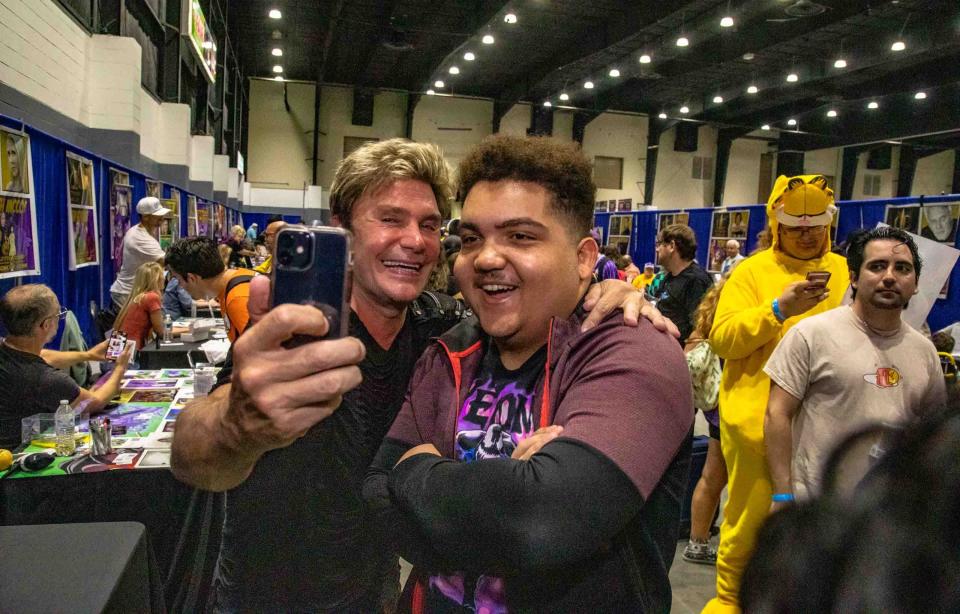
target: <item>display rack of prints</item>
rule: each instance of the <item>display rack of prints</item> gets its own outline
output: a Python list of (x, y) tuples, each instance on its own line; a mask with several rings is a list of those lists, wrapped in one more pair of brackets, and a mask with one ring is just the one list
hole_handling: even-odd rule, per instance
[(30, 139), (26, 133), (0, 126), (0, 279), (40, 274), (40, 268), (35, 196)]
[(95, 179), (92, 161), (69, 151), (66, 153), (67, 175), (67, 212), (70, 220), (69, 229), (70, 236), (69, 247), (69, 266), (70, 270), (99, 264), (99, 236)]
[(707, 270), (711, 272), (720, 272), (723, 263), (727, 256), (725, 249), (727, 242), (734, 238), (740, 245), (740, 254), (744, 253), (746, 246), (750, 214), (750, 210), (734, 210), (730, 211), (717, 209), (713, 211), (712, 216), (711, 233), (708, 248), (708, 265)]

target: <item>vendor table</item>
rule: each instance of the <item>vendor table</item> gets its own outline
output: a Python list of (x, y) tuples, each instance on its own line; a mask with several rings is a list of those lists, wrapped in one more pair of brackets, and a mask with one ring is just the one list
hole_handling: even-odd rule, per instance
[[(192, 367), (189, 356), (193, 357), (194, 362), (207, 362), (201, 347), (206, 341), (192, 342), (175, 339), (170, 343), (166, 343), (154, 341), (149, 342), (142, 348), (138, 348), (138, 361), (140, 368), (145, 370), (162, 369), (184, 369)], [(217, 319), (217, 325), (211, 332), (211, 339), (215, 336), (226, 337), (222, 319)], [(191, 319), (184, 319), (173, 322), (174, 327), (188, 326)]]
[[(37, 472), (0, 472), (0, 525), (26, 525), (116, 521), (138, 521), (146, 527), (148, 539), (155, 554), (169, 611), (193, 612), (205, 610), (220, 541), (224, 499), (222, 494), (197, 491), (177, 481), (169, 470), (169, 454), (175, 418), (193, 395), (192, 370), (128, 371), (124, 380), (118, 406), (104, 414), (112, 420), (114, 454), (95, 457), (86, 453), (86, 444), (82, 443), (75, 456), (57, 459), (51, 466)], [(49, 449), (53, 440), (48, 434), (42, 434), (25, 448), (26, 453)], [(78, 432), (86, 434), (85, 420), (81, 420)]]
[(164, 606), (160, 578), (150, 552), (144, 525), (133, 522), (68, 524), (0, 527), (0, 591), (0, 603), (4, 612), (163, 612)]

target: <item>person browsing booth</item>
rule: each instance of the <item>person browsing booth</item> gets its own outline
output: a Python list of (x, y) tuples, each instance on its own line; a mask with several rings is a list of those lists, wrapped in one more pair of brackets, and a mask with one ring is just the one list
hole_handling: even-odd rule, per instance
[[(328, 320), (317, 308), (300, 305), (268, 306), (270, 280), (262, 275), (251, 281), (250, 311), (256, 322), (235, 343), (218, 380), (222, 383), (207, 397), (191, 401), (179, 417), (170, 461), (176, 478), (206, 490), (226, 491), (226, 517), (216, 577), (217, 610), (373, 612), (393, 605), (399, 586), (398, 558), (363, 502), (361, 488), (367, 468), (400, 409), (415, 363), (431, 339), (448, 330), (465, 315), (462, 305), (443, 295), (423, 293), (440, 251), (440, 222), (447, 213), (453, 190), (449, 170), (438, 147), (399, 139), (364, 144), (339, 163), (331, 188), (330, 204), (334, 222), (352, 231), (353, 273), (349, 338), (317, 340), (289, 350), (283, 344), (296, 334), (324, 337)], [(636, 325), (638, 311), (664, 329), (667, 322), (639, 300), (641, 295), (619, 281), (595, 286), (586, 301), (595, 322), (621, 304), (626, 322)]]
[(402, 607), (420, 603), (424, 612), (585, 611), (667, 611), (672, 600), (668, 574), (676, 546), (682, 486), (688, 474), (693, 406), (685, 361), (675, 341), (644, 321), (637, 329), (625, 328), (618, 313), (583, 333), (581, 302), (591, 282), (599, 248), (589, 234), (595, 193), (590, 163), (576, 147), (552, 139), (497, 136), (482, 141), (462, 162), (459, 173), (464, 203), (460, 231), (463, 246), (454, 271), (466, 299), (476, 313), (431, 344), (415, 370), (405, 402), (373, 464), (364, 492), (375, 507), (395, 511), (401, 524), (390, 533), (401, 538), (401, 554), (416, 565)]
[(680, 343), (682, 347), (694, 328), (694, 314), (703, 296), (713, 284), (713, 279), (695, 260), (697, 245), (696, 236), (690, 227), (684, 224), (673, 224), (665, 228), (658, 233), (656, 248), (659, 261), (666, 274), (662, 283), (657, 287), (655, 296), (658, 309), (676, 325), (680, 331)]
[[(755, 546), (757, 532), (768, 515), (773, 488), (767, 468), (763, 445), (764, 416), (770, 391), (770, 379), (762, 369), (785, 333), (802, 319), (838, 307), (850, 280), (845, 258), (831, 252), (829, 228), (836, 209), (832, 192), (821, 175), (807, 175), (792, 177), (778, 176), (766, 207), (772, 245), (739, 263), (732, 271), (722, 291), (709, 338), (712, 349), (724, 362), (719, 398), (721, 446), (728, 472), (728, 500), (725, 506), (717, 558), (717, 596), (705, 605), (704, 612), (740, 612), (738, 598), (741, 576)], [(829, 280), (823, 285), (807, 280), (808, 272), (829, 272)]]
[(246, 328), (249, 320), (248, 302), (250, 293), (249, 284), (256, 272), (248, 269), (226, 269), (220, 257), (216, 243), (208, 237), (187, 237), (174, 242), (167, 250), (166, 261), (172, 276), (176, 278), (181, 286), (196, 300), (217, 299), (226, 325), (229, 340), (233, 343)]
[(116, 279), (109, 289), (115, 308), (119, 311), (131, 291), (137, 271), (140, 266), (148, 262), (157, 262), (162, 266), (164, 262), (164, 253), (156, 236), (164, 217), (169, 214), (170, 210), (162, 206), (159, 199), (147, 196), (139, 200), (136, 209), (140, 217), (139, 223), (131, 227), (124, 235), (122, 249), (122, 263)]
[[(789, 330), (763, 369), (772, 380), (763, 433), (768, 464), (775, 491), (772, 510), (786, 505), (795, 498), (807, 499), (821, 494), (821, 477), (829, 454), (845, 437), (872, 424), (901, 425), (925, 411), (938, 409), (946, 400), (946, 387), (936, 350), (931, 341), (902, 320), (902, 313), (916, 293), (922, 263), (915, 242), (906, 231), (882, 226), (854, 239), (846, 253), (852, 279), (853, 303), (807, 318)], [(854, 472), (848, 467), (845, 479), (856, 481)]]

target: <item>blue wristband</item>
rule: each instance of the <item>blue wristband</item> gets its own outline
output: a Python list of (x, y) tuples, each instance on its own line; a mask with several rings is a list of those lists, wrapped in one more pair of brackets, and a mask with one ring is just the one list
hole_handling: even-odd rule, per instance
[(772, 495), (772, 502), (793, 502), (795, 499), (793, 493), (777, 493)]
[(774, 298), (772, 304), (772, 310), (777, 320), (782, 324), (786, 319), (780, 310), (778, 298)]

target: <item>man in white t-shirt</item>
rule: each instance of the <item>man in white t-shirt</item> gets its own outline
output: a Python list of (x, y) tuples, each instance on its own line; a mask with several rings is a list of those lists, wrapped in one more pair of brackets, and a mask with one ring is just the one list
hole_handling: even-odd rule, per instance
[(122, 265), (110, 290), (114, 305), (119, 309), (131, 291), (136, 271), (142, 264), (155, 261), (163, 265), (164, 253), (156, 237), (157, 230), (166, 215), (170, 213), (169, 209), (163, 207), (157, 197), (148, 197), (140, 199), (137, 205), (137, 212), (140, 216), (140, 222), (129, 229), (124, 236), (122, 252)]
[[(883, 226), (853, 240), (847, 256), (855, 302), (802, 320), (787, 333), (763, 368), (772, 381), (764, 428), (764, 438), (774, 491), (772, 511), (797, 498), (806, 499), (820, 494), (822, 473), (832, 449), (846, 436), (872, 423), (897, 424), (946, 402), (945, 384), (936, 351), (930, 340), (901, 320), (901, 314), (916, 291), (922, 264), (914, 241), (905, 231)], [(861, 472), (870, 465), (863, 463)]]

